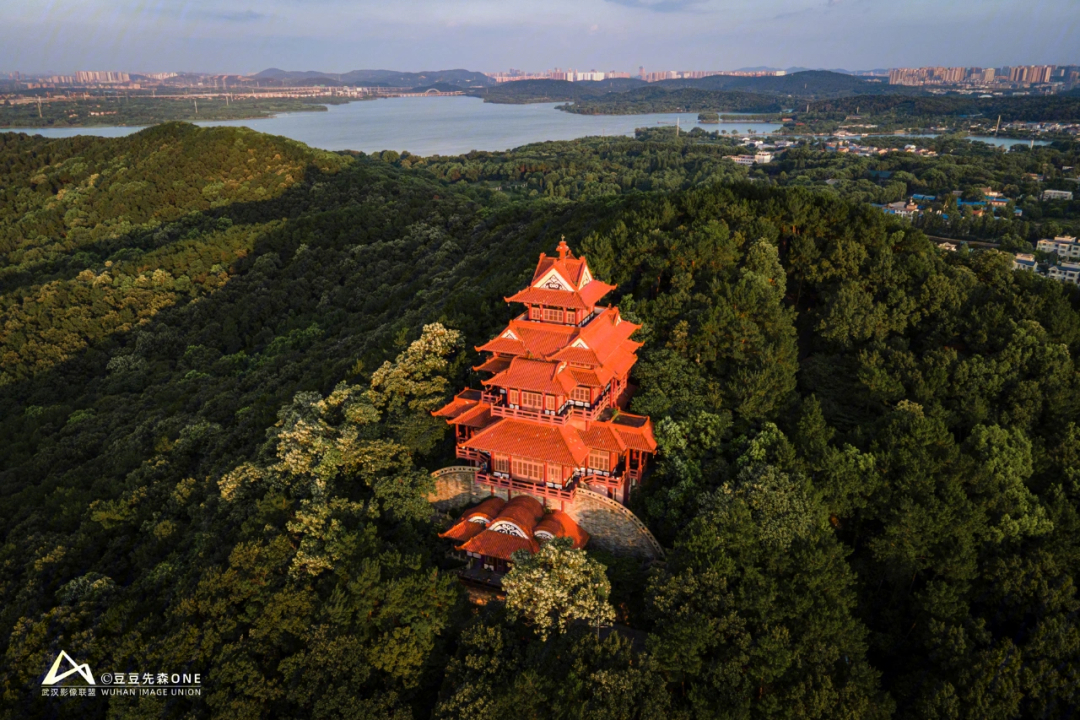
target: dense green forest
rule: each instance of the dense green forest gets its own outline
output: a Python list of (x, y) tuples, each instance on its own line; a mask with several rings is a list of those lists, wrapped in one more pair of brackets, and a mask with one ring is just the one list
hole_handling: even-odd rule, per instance
[(842, 97), (852, 95), (897, 94), (905, 95), (922, 94), (922, 90), (906, 86), (890, 85), (881, 78), (869, 79), (848, 74), (822, 70), (805, 70), (778, 76), (746, 76), (716, 75), (695, 79), (673, 79), (657, 81), (656, 86), (671, 88), (691, 88), (705, 90), (739, 90), (749, 92), (812, 98)]
[(1053, 95), (979, 98), (972, 96), (873, 96), (844, 97), (816, 101), (811, 106), (812, 111), (819, 112), (853, 113), (857, 110), (863, 113), (877, 116), (890, 114), (898, 116), (974, 117), (985, 116), (993, 120), (1000, 115), (1003, 121), (1075, 122), (1080, 121), (1080, 96), (1069, 93)]
[(848, 94), (823, 99), (809, 92), (781, 96), (768, 94), (756, 89), (750, 92), (732, 89), (709, 89), (701, 86), (683, 87), (672, 80), (622, 92), (585, 93), (565, 98), (574, 102), (560, 107), (565, 111), (586, 114), (632, 114), (666, 112), (736, 111), (761, 112), (796, 111), (800, 122), (812, 124), (801, 132), (819, 130), (832, 131), (834, 127), (820, 128), (813, 124), (828, 120), (841, 121), (857, 112), (863, 120), (877, 122), (881, 128), (896, 126), (929, 126), (935, 123), (980, 120), (994, 122), (1000, 115), (1003, 121), (1058, 122), (1077, 122), (1080, 118), (1080, 97), (1068, 94), (1044, 96), (979, 98), (970, 96), (939, 96), (915, 94)]
[[(1055, 718), (1076, 715), (1080, 677), (1080, 509), (1079, 290), (1012, 269), (1005, 252), (943, 253), (919, 230), (832, 186), (775, 182), (721, 160), (737, 148), (714, 141), (599, 139), (452, 158), (324, 153), (248, 130), (169, 124), (120, 139), (0, 137), (3, 351), (0, 357), (0, 718), (44, 717), (681, 718)], [(512, 315), (503, 298), (527, 281), (539, 252), (551, 252), (561, 235), (609, 282), (625, 317), (642, 324), (633, 409), (653, 415), (660, 447), (656, 468), (631, 504), (668, 550), (666, 561), (649, 567), (601, 553), (619, 623), (614, 633), (577, 625), (541, 641), (536, 628), (499, 604), (469, 605), (427, 504), (428, 471), (453, 462), (451, 438), (428, 413), (460, 385), (478, 383), (473, 350)], [(202, 697), (41, 698), (39, 680), (60, 648), (100, 672), (200, 672)], [(950, 182), (988, 167), (1007, 176), (1024, 155), (1007, 153), (942, 171)], [(809, 148), (790, 171), (824, 172)], [(1046, 162), (1062, 162), (1072, 149), (1052, 148)]]
[(568, 101), (595, 97), (611, 91), (609, 87), (601, 87), (599, 83), (541, 79), (539, 80), (523, 80), (503, 83), (490, 88), (472, 91), (470, 94), (483, 98), (485, 102), (504, 104), (520, 104)]
[(704, 111), (766, 113), (777, 113), (789, 108), (797, 101), (779, 99), (774, 96), (738, 91), (709, 91), (693, 89), (669, 89), (653, 85), (620, 93), (611, 93), (591, 98), (575, 99), (574, 103), (558, 106), (560, 110), (581, 114), (595, 115), (604, 114), (638, 114), (660, 112), (699, 112)]
[[(890, 203), (918, 194), (941, 197), (933, 206), (945, 209), (943, 216), (928, 214), (917, 223), (932, 235), (1007, 243), (1009, 249), (1022, 249), (1042, 238), (1065, 233), (1080, 234), (1080, 197), (1071, 201), (1042, 202), (1040, 194), (1043, 188), (1075, 189), (1070, 180), (1080, 163), (1080, 146), (1073, 142), (1031, 148), (1016, 146), (1006, 153), (990, 145), (953, 136), (934, 138), (874, 138), (864, 141), (880, 147), (900, 150), (914, 142), (937, 153), (936, 157), (901, 151), (872, 156), (824, 151), (822, 143), (812, 143), (789, 149), (771, 162), (751, 169), (732, 163), (730, 157), (748, 152), (740, 138), (697, 129), (676, 139), (674, 128), (639, 129), (637, 141), (625, 138), (597, 138), (532, 145), (506, 152), (474, 152), (460, 156), (424, 157), (407, 156), (397, 161), (404, 167), (429, 169), (440, 180), (495, 190), (494, 200), (539, 198), (578, 200), (629, 193), (683, 190), (722, 182), (749, 179), (756, 183), (786, 187), (805, 187), (859, 202)], [(970, 208), (960, 211), (955, 200), (982, 200), (985, 187), (1002, 193), (1014, 201), (1000, 216), (975, 216)], [(961, 192), (960, 198), (950, 198), (953, 191)]]
[[(616, 115), (631, 112), (628, 108), (634, 105), (644, 105), (647, 99), (664, 111), (680, 102), (685, 104), (694, 100), (730, 105), (734, 98), (756, 94), (773, 96), (772, 101), (760, 97), (755, 102), (762, 106), (776, 101), (776, 95), (788, 98), (782, 102), (793, 103), (792, 98), (813, 99), (843, 97), (850, 95), (875, 95), (883, 93), (905, 95), (922, 94), (917, 89), (868, 80), (845, 74), (826, 71), (803, 71), (789, 75), (752, 77), (718, 75), (695, 79), (669, 79), (646, 84), (638, 78), (619, 78), (600, 81), (526, 80), (504, 83), (472, 93), (490, 102), (518, 103), (578, 100), (608, 96), (602, 106)], [(670, 93), (679, 89), (702, 91), (698, 93)]]
[(222, 97), (208, 98), (155, 98), (144, 93), (131, 97), (120, 95), (106, 97), (92, 96), (83, 99), (51, 100), (42, 103), (0, 104), (0, 128), (29, 128), (134, 125), (148, 125), (172, 121), (202, 121), (264, 118), (287, 112), (327, 111), (327, 104), (340, 104), (343, 100), (337, 97), (313, 98), (272, 98), (237, 95), (228, 100)]

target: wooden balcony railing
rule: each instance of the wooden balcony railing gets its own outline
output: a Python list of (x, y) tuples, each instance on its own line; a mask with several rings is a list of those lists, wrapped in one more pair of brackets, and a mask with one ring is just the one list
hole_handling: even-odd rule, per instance
[(459, 445), (456, 449), (456, 455), (459, 459), (468, 460), (476, 462), (481, 462), (486, 460), (486, 457), (478, 450), (463, 447)]
[(488, 486), (527, 493), (560, 500), (573, 500), (577, 486), (576, 482), (572, 481), (563, 487), (552, 487), (547, 484), (518, 479), (483, 471), (478, 471), (475, 476), (478, 483)]
[(568, 421), (570, 417), (569, 413), (557, 414), (548, 414), (543, 411), (511, 407), (507, 405), (494, 405), (491, 409), (492, 415), (498, 417), (502, 417), (531, 420), (532, 421), (556, 425), (563, 425)]
[(621, 487), (623, 480), (623, 475), (618, 475), (583, 474), (574, 478), (580, 483), (596, 485), (601, 485), (608, 488), (616, 488)]
[(590, 422), (594, 421), (603, 411), (609, 407), (612, 395), (609, 391), (606, 391), (588, 407), (581, 407), (568, 401), (557, 411), (551, 411), (543, 409), (516, 407), (509, 405), (505, 394), (484, 392), (481, 397), (481, 401), (490, 405), (493, 416), (528, 420), (556, 425), (564, 425), (572, 417), (580, 418)]

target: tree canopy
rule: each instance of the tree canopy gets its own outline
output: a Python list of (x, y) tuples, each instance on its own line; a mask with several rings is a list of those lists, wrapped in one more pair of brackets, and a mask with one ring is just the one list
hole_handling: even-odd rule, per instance
[[(0, 137), (0, 344), (0, 718), (66, 715), (91, 717), (650, 718), (1047, 718), (1077, 713), (1080, 528), (1080, 389), (1073, 356), (1080, 352), (1080, 290), (1022, 271), (999, 249), (945, 253), (920, 229), (829, 186), (764, 179), (721, 159), (737, 149), (714, 138), (589, 140), (453, 158), (323, 153), (247, 130), (165, 125), (121, 139)], [(516, 313), (503, 300), (527, 282), (539, 252), (552, 252), (561, 235), (614, 290), (609, 300), (642, 329), (631, 410), (651, 414), (660, 448), (652, 472), (629, 503), (668, 552), (663, 564), (551, 545), (513, 571), (506, 604), (470, 607), (428, 497), (433, 469), (456, 463), (451, 435), (429, 412), (460, 386), (479, 387), (475, 349)], [(197, 697), (42, 698), (39, 680), (61, 648), (99, 672), (201, 672), (205, 691)], [(1006, 174), (1027, 172), (1025, 153), (967, 150), (940, 162), (902, 157), (915, 178), (974, 176), (982, 162)], [(810, 147), (784, 161), (810, 174), (834, 161)], [(1059, 167), (1077, 148), (1060, 143), (1037, 157)]]

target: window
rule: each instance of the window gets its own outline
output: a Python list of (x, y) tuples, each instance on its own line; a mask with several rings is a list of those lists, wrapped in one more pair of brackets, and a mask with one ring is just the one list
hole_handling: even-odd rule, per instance
[(516, 390), (509, 390), (508, 396), (508, 400), (509, 404), (514, 405), (519, 405), (519, 392)]
[(551, 411), (555, 410), (556, 397), (552, 395), (545, 395), (545, 409)]
[(522, 407), (540, 409), (543, 405), (543, 395), (540, 393), (521, 391), (521, 403)]
[(598, 450), (589, 450), (588, 467), (599, 470), (608, 471), (609, 469), (610, 455), (608, 451)]
[(510, 473), (510, 461), (508, 456), (503, 456), (495, 455), (493, 463), (493, 468), (495, 472)]
[(540, 308), (535, 306), (531, 306), (529, 310), (529, 315), (530, 319), (537, 320), (541, 319), (542, 313)]
[(515, 457), (512, 460), (512, 474), (514, 477), (541, 482), (544, 482), (544, 464), (539, 462)]
[(562, 309), (558, 308), (543, 308), (543, 317), (544, 321), (562, 323), (564, 320), (564, 313)]
[(548, 463), (547, 468), (547, 482), (559, 485), (562, 485), (563, 475), (563, 469), (560, 464)]
[(572, 390), (571, 398), (576, 402), (591, 403), (591, 392), (589, 388), (584, 386), (579, 386)]

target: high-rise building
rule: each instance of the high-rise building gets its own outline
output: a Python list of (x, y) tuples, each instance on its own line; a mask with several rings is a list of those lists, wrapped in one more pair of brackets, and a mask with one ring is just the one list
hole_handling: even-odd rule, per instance
[(1041, 84), (1050, 82), (1058, 70), (1057, 66), (1016, 66), (1002, 68), (952, 67), (894, 68), (889, 71), (889, 84), (908, 85), (956, 85), (974, 83), (988, 83), (1000, 80), (1019, 84)]
[(80, 71), (75, 73), (75, 79), (78, 84), (110, 84), (125, 83), (131, 81), (127, 73), (107, 71)]

